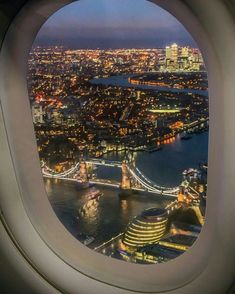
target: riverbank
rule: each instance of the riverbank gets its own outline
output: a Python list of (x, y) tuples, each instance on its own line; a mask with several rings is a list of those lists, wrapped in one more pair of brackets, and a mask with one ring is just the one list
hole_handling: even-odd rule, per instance
[(130, 83), (129, 79), (137, 75), (135, 74), (129, 74), (127, 75), (120, 75), (105, 77), (93, 78), (90, 82), (91, 84), (96, 85), (114, 86), (119, 87), (124, 87), (140, 89), (144, 90), (148, 90), (163, 91), (175, 93), (183, 93), (196, 94), (206, 96), (208, 96), (208, 91), (204, 90), (186, 89), (176, 89), (162, 86), (142, 85), (138, 85)]

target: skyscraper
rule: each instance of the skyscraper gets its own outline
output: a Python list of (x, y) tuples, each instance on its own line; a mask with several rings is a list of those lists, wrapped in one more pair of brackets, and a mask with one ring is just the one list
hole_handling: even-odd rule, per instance
[(189, 56), (189, 48), (187, 47), (182, 47), (181, 52), (181, 57), (188, 58)]
[(178, 59), (178, 45), (174, 43), (174, 44), (171, 45), (171, 56), (172, 62), (173, 60), (175, 64), (177, 63)]
[(165, 51), (166, 49), (165, 57), (166, 55), (166, 59), (171, 59), (171, 48), (168, 46), (167, 45)]

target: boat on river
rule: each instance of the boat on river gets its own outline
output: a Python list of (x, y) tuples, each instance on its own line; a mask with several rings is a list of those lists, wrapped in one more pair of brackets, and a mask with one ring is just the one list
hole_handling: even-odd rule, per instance
[(179, 139), (184, 140), (189, 140), (193, 137), (187, 134), (186, 134), (184, 135)]
[(153, 152), (162, 150), (162, 147), (160, 146), (150, 146), (144, 150), (147, 151), (145, 152), (152, 153)]

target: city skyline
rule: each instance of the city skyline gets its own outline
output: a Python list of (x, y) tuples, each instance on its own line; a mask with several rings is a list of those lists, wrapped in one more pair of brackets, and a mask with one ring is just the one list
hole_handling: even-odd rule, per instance
[(59, 45), (75, 49), (96, 49), (139, 48), (160, 48), (175, 42), (183, 46), (190, 46), (197, 47), (197, 45), (191, 36), (180, 22), (170, 14), (156, 5), (144, 0), (133, 1), (133, 0), (124, 1), (106, 0), (101, 0), (94, 2), (94, 0), (82, 0), (66, 6), (58, 11), (49, 18), (42, 27), (37, 36), (34, 43), (35, 46), (44, 46)]

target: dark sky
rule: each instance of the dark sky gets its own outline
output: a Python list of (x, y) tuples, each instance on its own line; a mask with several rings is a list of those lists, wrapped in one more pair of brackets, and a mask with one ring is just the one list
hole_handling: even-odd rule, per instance
[(35, 45), (62, 45), (72, 48), (89, 48), (94, 49), (99, 48), (103, 49), (112, 48), (154, 48), (163, 47), (174, 42), (183, 45), (189, 45), (197, 47), (191, 36), (186, 30), (174, 17), (164, 10), (149, 1), (143, 0), (80, 0), (65, 7), (58, 11), (52, 16), (48, 20), (41, 29), (35, 41)]

